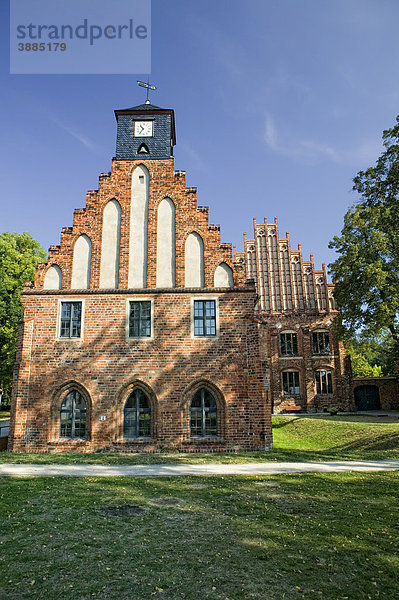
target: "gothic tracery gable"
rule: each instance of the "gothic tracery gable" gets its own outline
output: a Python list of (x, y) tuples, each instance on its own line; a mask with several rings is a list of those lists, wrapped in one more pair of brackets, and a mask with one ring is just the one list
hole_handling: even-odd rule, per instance
[(332, 293), (333, 285), (327, 283), (326, 269), (324, 263), (321, 270), (315, 270), (312, 254), (309, 261), (304, 261), (302, 257), (301, 244), (296, 251), (291, 249), (289, 233), (285, 238), (280, 238), (278, 234), (278, 222), (277, 217), (272, 224), (265, 219), (264, 223), (258, 223), (254, 219), (254, 239), (248, 239), (244, 233), (244, 252), (235, 252), (235, 263), (243, 262), (245, 266), (246, 277), (255, 281), (260, 300), (257, 309), (266, 313), (324, 313), (336, 310)]

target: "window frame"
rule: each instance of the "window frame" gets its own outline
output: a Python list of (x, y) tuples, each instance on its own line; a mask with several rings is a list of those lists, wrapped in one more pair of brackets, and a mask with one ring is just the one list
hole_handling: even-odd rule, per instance
[[(152, 429), (153, 425), (152, 414), (153, 413), (152, 408), (151, 400), (148, 394), (144, 390), (139, 387), (135, 387), (127, 397), (123, 407), (123, 424), (122, 429), (123, 439), (127, 440), (146, 439), (152, 439)], [(136, 435), (130, 436), (126, 435), (125, 430), (125, 417), (126, 405), (129, 400), (134, 394), (135, 398), (135, 406), (130, 409), (126, 409), (136, 413)], [(140, 413), (149, 413), (150, 417), (150, 430), (149, 435), (140, 435), (140, 419), (139, 417)], [(141, 393), (144, 394), (148, 403), (148, 408), (144, 409), (140, 409), (140, 398), (136, 395)]]
[[(334, 394), (333, 377), (333, 373), (331, 368), (317, 368), (315, 372), (314, 378), (316, 390), (316, 395), (320, 395), (325, 396)], [(327, 376), (327, 391), (323, 391), (323, 388), (321, 376), (320, 377), (320, 392), (318, 386), (318, 382), (317, 375), (320, 373), (325, 373)]]
[[(66, 297), (58, 299), (57, 314), (56, 339), (60, 341), (78, 342), (84, 340), (85, 310), (85, 299), (77, 297)], [(71, 337), (61, 336), (62, 303), (80, 303), (81, 305), (80, 337)]]
[[(217, 398), (215, 396), (212, 391), (205, 387), (200, 387), (192, 394), (191, 399), (189, 405), (189, 431), (190, 439), (214, 439), (220, 437), (220, 433), (219, 410)], [(212, 398), (215, 404), (215, 407), (212, 413), (214, 412), (216, 416), (216, 433), (210, 434), (206, 432), (206, 418), (205, 397), (205, 393), (208, 393)], [(192, 404), (195, 397), (201, 391), (201, 407), (197, 408), (197, 412), (201, 412), (201, 435), (192, 434), (191, 422), (192, 416)]]
[[(125, 336), (127, 341), (142, 340), (150, 340), (154, 339), (154, 297), (144, 296), (132, 296), (126, 299), (126, 313)], [(130, 303), (134, 302), (150, 302), (150, 325), (151, 329), (150, 336), (130, 336)]]
[[(316, 331), (312, 331), (312, 354), (316, 356), (324, 356), (332, 354), (331, 349), (331, 339), (330, 332), (326, 330), (314, 330)], [(318, 337), (318, 336), (322, 336), (321, 335), (325, 336), (326, 334), (328, 337), (328, 350), (315, 350), (315, 336), (317, 336), (317, 344), (316, 344), (319, 349), (320, 345)]]
[[(299, 397), (301, 394), (301, 379), (299, 370), (293, 369), (288, 369), (281, 372), (281, 386), (284, 397), (285, 396)], [(289, 391), (285, 391), (284, 386), (284, 375), (288, 375), (289, 374), (293, 374), (297, 375), (298, 381), (298, 386), (293, 386), (294, 388), (298, 388), (298, 392), (294, 392), (292, 393)]]
[[(205, 339), (214, 340), (219, 338), (220, 331), (219, 324), (219, 298), (214, 296), (207, 297), (202, 295), (203, 296), (194, 296), (190, 298), (190, 320), (191, 338), (196, 340)], [(199, 335), (195, 334), (195, 302), (208, 302), (211, 301), (215, 303), (215, 334), (209, 335)]]
[[(299, 356), (298, 345), (298, 332), (294, 331), (286, 330), (288, 331), (284, 331), (280, 332), (279, 337), (279, 355), (285, 357), (297, 357)], [(296, 352), (283, 352), (282, 347), (282, 336), (295, 336), (295, 340)]]
[[(59, 440), (87, 440), (88, 438), (87, 431), (88, 433), (88, 402), (84, 395), (76, 388), (70, 388), (67, 392), (63, 397), (58, 411), (59, 417)], [(79, 410), (79, 413), (85, 415), (85, 432), (84, 436), (75, 436), (75, 429), (76, 425), (75, 418), (76, 411), (75, 407), (76, 399), (74, 395), (72, 402), (72, 409), (67, 411), (62, 409), (64, 403), (68, 396), (75, 392), (75, 394), (79, 394), (83, 401), (85, 406), (85, 410)], [(62, 423), (61, 414), (64, 413), (71, 413), (71, 436), (62, 435), (61, 432)]]

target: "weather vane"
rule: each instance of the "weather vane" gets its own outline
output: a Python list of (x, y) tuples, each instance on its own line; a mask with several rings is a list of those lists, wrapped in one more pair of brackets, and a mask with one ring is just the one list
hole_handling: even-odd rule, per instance
[(150, 104), (149, 95), (149, 90), (155, 90), (157, 89), (156, 86), (150, 85), (149, 80), (149, 78), (147, 82), (148, 83), (137, 80), (138, 85), (147, 89), (147, 98), (145, 103), (148, 104)]

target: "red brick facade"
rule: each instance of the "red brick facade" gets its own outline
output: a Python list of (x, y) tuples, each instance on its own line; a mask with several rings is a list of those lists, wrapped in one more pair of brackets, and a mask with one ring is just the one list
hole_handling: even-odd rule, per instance
[[(289, 232), (280, 239), (277, 218), (272, 222), (254, 223), (254, 236), (250, 240), (244, 233), (244, 252), (234, 252), (235, 264), (245, 265), (246, 278), (255, 280), (258, 296), (254, 317), (261, 326), (261, 357), (268, 398), (272, 405), (272, 410), (277, 413), (293, 411), (322, 412), (332, 406), (347, 411), (353, 406), (351, 386), (351, 366), (342, 343), (337, 340), (331, 326), (337, 314), (333, 294), (333, 285), (328, 283), (325, 263), (319, 271), (315, 268), (312, 254), (309, 260), (303, 260), (301, 245), (296, 249), (291, 249)], [(286, 334), (294, 336), (296, 347), (290, 351), (284, 350), (282, 337)], [(315, 337), (319, 334), (324, 335), (328, 343), (325, 348), (317, 348)], [(289, 389), (283, 383), (288, 372), (295, 378), (296, 386)]]
[[(113, 161), (111, 173), (100, 175), (98, 191), (88, 192), (86, 209), (75, 209), (73, 227), (62, 229), (60, 246), (51, 246), (48, 265), (39, 265), (33, 287), (28, 286), (23, 290), (24, 322), (21, 328), (16, 365), (9, 447), (11, 451), (38, 452), (67, 450), (88, 451), (103, 448), (133, 451), (154, 451), (165, 448), (187, 451), (219, 451), (252, 450), (271, 447), (271, 408), (266, 396), (261, 367), (258, 324), (252, 318), (256, 295), (253, 283), (246, 286), (243, 265), (233, 265), (231, 244), (221, 244), (219, 226), (208, 224), (208, 208), (197, 206), (195, 188), (185, 188), (185, 173), (174, 169), (174, 159), (145, 161), (149, 174), (147, 287), (143, 289), (128, 289), (129, 231), (132, 170), (143, 161)], [(157, 207), (166, 196), (175, 204), (176, 287), (172, 289), (156, 289)], [(121, 205), (119, 288), (110, 290), (99, 289), (103, 209), (108, 201), (115, 198)], [(151, 408), (151, 436), (125, 439), (123, 430), (124, 408), (127, 399), (134, 389), (141, 389), (149, 400)], [(190, 402), (199, 388), (207, 389), (217, 401), (217, 435), (198, 437), (190, 436)], [(86, 401), (86, 439), (61, 437), (60, 432), (60, 410), (62, 402), (70, 390), (77, 390)], [(184, 288), (184, 243), (191, 232), (197, 232), (203, 240), (205, 288)], [(86, 234), (92, 242), (90, 285), (87, 290), (71, 290), (71, 279), (74, 244), (81, 234)], [(129, 338), (126, 333), (128, 301), (151, 300), (153, 307), (153, 329), (151, 338)], [(217, 312), (217, 334), (213, 337), (194, 337), (192, 331), (192, 305), (195, 298), (215, 300)], [(63, 339), (59, 333), (61, 301), (82, 302), (82, 333), (78, 339)], [(214, 288), (214, 271), (222, 262), (232, 269), (234, 284), (231, 288)], [(51, 265), (57, 265), (62, 273), (62, 289), (45, 289), (44, 278)]]
[[(386, 376), (384, 377), (354, 377), (352, 381), (354, 394), (354, 410), (399, 410), (399, 378)], [(371, 403), (370, 401), (371, 394)]]
[[(102, 449), (149, 452), (167, 448), (182, 451), (228, 451), (272, 448), (271, 412), (293, 409), (320, 411), (334, 404), (340, 409), (349, 408), (350, 372), (342, 346), (334, 340), (330, 327), (336, 312), (325, 271), (314, 271), (313, 260), (302, 261), (301, 251), (290, 250), (289, 237), (278, 239), (278, 224), (255, 224), (254, 240), (245, 240), (243, 253), (235, 252), (233, 261), (231, 244), (220, 243), (220, 226), (208, 224), (208, 207), (197, 207), (196, 189), (185, 186), (185, 171), (174, 171), (174, 158), (147, 157), (128, 160), (113, 159), (111, 172), (100, 174), (98, 190), (87, 192), (86, 207), (74, 211), (73, 226), (62, 229), (60, 246), (50, 246), (48, 263), (37, 267), (35, 281), (23, 289), (24, 321), (21, 326), (15, 371), (9, 449), (16, 452), (87, 451)], [(173, 236), (166, 239), (173, 245), (173, 285), (157, 288), (158, 232), (161, 223), (159, 205), (166, 198), (173, 208)], [(106, 227), (105, 208), (113, 202), (119, 207), (119, 224), (108, 253), (111, 258), (117, 240), (116, 284), (112, 289), (102, 289), (101, 276), (104, 265)], [(144, 164), (148, 175), (144, 238), (132, 238), (131, 213), (136, 192), (132, 192), (132, 180)], [(147, 398), (151, 429), (144, 435), (126, 436), (126, 406), (137, 390)], [(71, 392), (78, 394), (85, 406), (85, 435), (66, 434), (60, 425), (61, 413)], [(151, 304), (151, 336), (133, 337), (128, 325), (132, 302)], [(193, 434), (193, 397), (204, 393), (212, 396), (217, 425), (210, 435), (206, 419), (212, 419), (201, 404), (202, 435)], [(215, 332), (201, 336), (194, 328), (194, 301), (210, 302), (216, 311)], [(187, 288), (191, 264), (188, 258), (187, 241), (193, 232), (200, 241), (202, 285)], [(145, 285), (129, 289), (132, 249), (137, 239), (144, 249)], [(61, 312), (65, 306), (80, 305), (79, 330), (77, 337), (61, 331)], [(87, 285), (77, 289), (72, 276), (76, 269), (78, 240), (87, 248)], [(122, 110), (125, 119), (120, 137), (129, 142), (130, 121), (147, 108)], [(329, 332), (328, 351), (314, 352), (313, 332)], [(281, 355), (281, 334), (287, 331), (295, 337), (295, 353)], [(286, 371), (295, 372), (293, 390), (284, 390)], [(157, 115), (156, 107), (151, 107), (150, 115)], [(324, 372), (322, 384), (315, 381)]]

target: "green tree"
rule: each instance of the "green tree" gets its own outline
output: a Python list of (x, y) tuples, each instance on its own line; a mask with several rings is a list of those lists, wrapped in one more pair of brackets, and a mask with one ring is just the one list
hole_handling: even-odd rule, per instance
[(362, 334), (355, 337), (351, 342), (349, 350), (351, 352), (351, 348), (364, 356), (369, 365), (376, 365), (381, 368), (381, 374), (385, 376), (391, 376), (397, 374), (394, 358), (394, 351), (395, 343), (389, 331), (383, 330), (381, 334), (372, 336)]
[(0, 387), (5, 391), (5, 399), (9, 399), (11, 394), (12, 375), (15, 358), (16, 346), (18, 331), (18, 324), (23, 315), (23, 310), (20, 300), (20, 293), (25, 283), (34, 278), (35, 269), (37, 264), (46, 260), (46, 253), (37, 241), (28, 233), (13, 233), (5, 232), (0, 235)]
[(368, 361), (365, 355), (357, 351), (350, 347), (348, 350), (351, 360), (352, 371), (354, 377), (379, 377), (383, 375), (382, 367), (376, 364), (372, 366)]
[(392, 350), (397, 365), (399, 358), (399, 116), (395, 126), (383, 132), (383, 144), (385, 149), (374, 166), (364, 171), (360, 171), (354, 179), (353, 189), (361, 195), (362, 199), (348, 210), (344, 218), (344, 225), (340, 237), (335, 236), (329, 246), (338, 252), (339, 256), (330, 268), (335, 285), (334, 295), (341, 310), (340, 322), (341, 330), (346, 329), (352, 337), (357, 330), (368, 336), (377, 336), (384, 331), (389, 331), (393, 343)]

